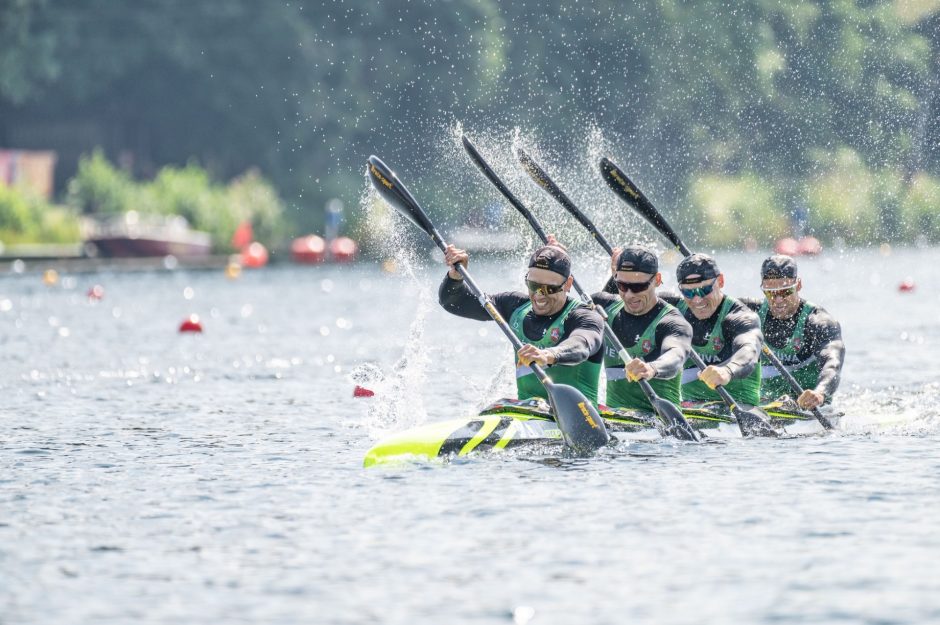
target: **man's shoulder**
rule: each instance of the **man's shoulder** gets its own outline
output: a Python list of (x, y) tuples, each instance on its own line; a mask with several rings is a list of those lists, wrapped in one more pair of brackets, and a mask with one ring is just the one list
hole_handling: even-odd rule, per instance
[(727, 314), (725, 320), (729, 322), (744, 324), (755, 324), (759, 326), (760, 323), (758, 314), (742, 301), (736, 298), (726, 296), (731, 300), (731, 304)]

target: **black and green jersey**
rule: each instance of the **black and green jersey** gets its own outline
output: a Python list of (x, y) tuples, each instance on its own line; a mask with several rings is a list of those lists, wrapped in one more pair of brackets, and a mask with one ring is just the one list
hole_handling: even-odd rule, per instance
[[(556, 363), (546, 368), (546, 372), (555, 381), (572, 385), (583, 393), (591, 402), (596, 403), (600, 370), (603, 359), (603, 322), (599, 314), (570, 297), (562, 310), (551, 316), (535, 315), (531, 309), (531, 302), (527, 294), (520, 292), (503, 292), (488, 296), (496, 309), (508, 322), (522, 342), (554, 350)], [(491, 319), (462, 280), (454, 280), (446, 275), (439, 290), (439, 302), (445, 310), (462, 317), (484, 321)], [(529, 368), (516, 362), (517, 389), (520, 399), (548, 396)]]
[[(766, 343), (794, 376), (804, 389), (813, 389), (824, 394), (828, 402), (838, 388), (845, 351), (840, 324), (824, 309), (802, 299), (796, 313), (788, 319), (776, 319), (769, 311), (765, 298), (748, 298), (741, 301), (758, 313)], [(794, 395), (793, 391), (773, 365), (765, 364), (762, 368), (762, 399), (768, 402), (783, 395)]]
[[(675, 307), (661, 299), (647, 312), (641, 315), (632, 315), (624, 311), (623, 300), (617, 295), (601, 292), (592, 296), (596, 304), (604, 307), (607, 312), (609, 325), (626, 350), (629, 358), (639, 358), (656, 368), (656, 377), (649, 382), (659, 396), (677, 404), (681, 403), (681, 372), (691, 345), (691, 328)], [(607, 382), (606, 405), (613, 408), (631, 408), (652, 411), (652, 407), (637, 383), (629, 380), (625, 374), (625, 363), (614, 347), (608, 344), (605, 348), (605, 373)]]

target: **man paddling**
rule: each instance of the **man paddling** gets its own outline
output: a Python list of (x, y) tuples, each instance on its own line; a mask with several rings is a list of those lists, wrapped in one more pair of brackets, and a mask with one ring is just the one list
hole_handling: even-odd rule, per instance
[[(807, 410), (829, 403), (839, 384), (845, 351), (840, 325), (826, 310), (807, 301), (800, 296), (802, 283), (795, 260), (787, 255), (773, 255), (763, 261), (761, 268), (761, 288), (765, 297), (741, 299), (744, 303), (757, 312), (766, 343), (797, 380), (804, 390), (797, 399), (798, 406)], [(762, 370), (761, 399), (766, 402), (794, 393), (776, 367), (765, 365)]]
[(722, 385), (736, 402), (753, 406), (759, 404), (761, 376), (759, 359), (763, 340), (757, 315), (741, 302), (722, 293), (724, 277), (714, 259), (707, 255), (697, 253), (684, 258), (677, 267), (676, 273), (682, 299), (677, 306), (692, 328), (692, 347), (708, 366), (700, 372), (691, 360), (686, 361), (682, 379), (683, 402), (701, 402), (720, 401), (720, 397), (714, 390), (716, 386)]
[(609, 325), (633, 359), (625, 364), (613, 347), (608, 344), (604, 358), (607, 383), (606, 406), (613, 408), (638, 409), (653, 412), (653, 407), (637, 382), (641, 379), (648, 380), (658, 396), (677, 405), (681, 403), (681, 378), (683, 367), (691, 348), (692, 328), (676, 308), (657, 296), (656, 289), (663, 283), (656, 255), (644, 246), (626, 246), (615, 251), (613, 281), (620, 295), (601, 292), (592, 295), (593, 301), (607, 311)]
[[(489, 295), (493, 305), (503, 317), (509, 319), (510, 327), (524, 345), (519, 351), (516, 369), (516, 382), (519, 399), (547, 396), (543, 386), (527, 365), (534, 362), (544, 367), (553, 381), (574, 386), (596, 405), (600, 370), (603, 357), (603, 322), (599, 315), (569, 294), (572, 284), (570, 256), (561, 248), (554, 245), (546, 245), (536, 250), (530, 258), (525, 279), (528, 292), (506, 292)], [(446, 311), (468, 319), (487, 320), (491, 318), (463, 283), (462, 276), (454, 268), (458, 263), (466, 266), (469, 258), (466, 251), (447, 245), (444, 262), (450, 268), (439, 289), (439, 302)]]

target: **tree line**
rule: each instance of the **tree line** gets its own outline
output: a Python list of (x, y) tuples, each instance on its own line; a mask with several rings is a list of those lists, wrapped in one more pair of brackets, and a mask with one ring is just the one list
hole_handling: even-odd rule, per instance
[(908, 219), (931, 220), (912, 205), (932, 204), (940, 168), (940, 69), (940, 2), (893, 0), (673, 0), (595, 1), (399, 0), (368, 4), (343, 1), (262, 3), (251, 0), (148, 0), (126, 4), (102, 0), (0, 0), (0, 147), (51, 148), (60, 152), (59, 187), (75, 173), (80, 156), (98, 148), (138, 177), (154, 177), (163, 166), (195, 162), (225, 181), (255, 166), (277, 186), (297, 231), (321, 228), (323, 204), (332, 196), (355, 206), (363, 187), (362, 162), (372, 152), (418, 172), (421, 185), (445, 196), (453, 171), (439, 156), (455, 123), (508, 136), (514, 127), (526, 128), (557, 155), (581, 148), (585, 134), (598, 127), (625, 162), (662, 202), (695, 206), (699, 225), (707, 205), (706, 182), (772, 188), (759, 210), (789, 213), (809, 204), (821, 230), (831, 218), (856, 222), (856, 206), (834, 207), (824, 191), (830, 180), (865, 180), (871, 189), (858, 239), (909, 236)]

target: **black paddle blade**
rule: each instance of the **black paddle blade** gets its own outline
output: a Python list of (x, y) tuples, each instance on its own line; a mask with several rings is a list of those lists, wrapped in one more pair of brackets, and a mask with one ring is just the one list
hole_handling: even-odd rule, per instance
[(776, 438), (778, 434), (769, 423), (767, 416), (762, 416), (757, 408), (752, 408), (748, 410), (742, 408), (737, 404), (731, 409), (734, 415), (742, 432), (745, 437), (765, 437)]
[(658, 398), (652, 401), (652, 406), (664, 423), (664, 434), (668, 436), (672, 436), (680, 440), (693, 441), (699, 441), (700, 438), (697, 432), (692, 428), (679, 408), (675, 404), (660, 398)]
[(436, 241), (438, 240), (434, 226), (416, 200), (388, 166), (377, 156), (373, 155), (368, 158), (367, 169), (371, 182), (383, 198), (406, 218)]
[(553, 196), (557, 198), (557, 187), (553, 182), (548, 175), (522, 148), (517, 148), (517, 157), (523, 168), (534, 181)]
[(610, 436), (602, 419), (596, 409), (582, 393), (572, 386), (561, 384), (546, 384), (547, 393), (565, 442), (570, 448), (579, 453), (589, 453), (608, 444)]
[(685, 256), (691, 255), (691, 251), (686, 247), (673, 229), (653, 205), (621, 169), (605, 156), (600, 159), (600, 169), (603, 179), (617, 195), (632, 207), (662, 234)]

